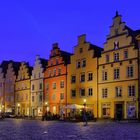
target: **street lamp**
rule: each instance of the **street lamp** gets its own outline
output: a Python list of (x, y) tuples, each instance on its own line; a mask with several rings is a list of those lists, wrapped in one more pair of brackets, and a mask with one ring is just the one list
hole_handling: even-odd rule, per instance
[(84, 99), (84, 107), (86, 107), (86, 99)]
[(48, 102), (45, 102), (46, 107), (48, 104)]
[(18, 108), (18, 116), (19, 114), (20, 104), (19, 103), (17, 104)]

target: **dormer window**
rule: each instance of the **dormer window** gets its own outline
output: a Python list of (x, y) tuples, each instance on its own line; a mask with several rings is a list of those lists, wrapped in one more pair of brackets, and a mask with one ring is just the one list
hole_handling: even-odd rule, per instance
[(109, 54), (107, 54), (106, 57), (106, 63), (109, 63)]
[(56, 59), (56, 65), (58, 65), (58, 59)]
[(115, 35), (118, 35), (118, 29), (119, 28), (115, 29)]
[(81, 54), (83, 52), (83, 48), (80, 48), (79, 51)]

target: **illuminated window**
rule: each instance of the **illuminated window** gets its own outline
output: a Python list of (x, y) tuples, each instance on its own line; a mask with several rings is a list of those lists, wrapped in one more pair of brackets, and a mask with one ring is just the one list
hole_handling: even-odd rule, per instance
[(64, 88), (64, 81), (61, 81), (60, 84), (60, 88)]
[(122, 97), (122, 87), (115, 87), (116, 98), (117, 97)]
[(133, 77), (133, 66), (128, 66), (127, 69), (127, 77), (129, 78)]
[(102, 74), (102, 80), (105, 81), (107, 80), (107, 71), (103, 71)]
[(82, 73), (80, 76), (80, 82), (85, 82), (85, 73)]
[(128, 59), (128, 50), (125, 50), (124, 53), (124, 59)]
[(92, 96), (93, 94), (93, 89), (92, 88), (88, 88), (88, 96)]
[(80, 68), (80, 61), (77, 61), (76, 66), (78, 68)]
[(107, 98), (108, 96), (108, 90), (109, 89), (105, 88), (103, 89), (102, 90), (102, 98)]
[(119, 53), (114, 53), (114, 62), (118, 62), (119, 60)]
[(93, 79), (93, 74), (94, 73), (90, 72), (88, 74), (88, 81), (92, 81)]
[(82, 62), (82, 67), (86, 67), (86, 59), (83, 59)]
[(55, 81), (52, 85), (53, 89), (56, 89), (56, 84)]
[(119, 68), (115, 68), (117, 69), (114, 69), (114, 79), (119, 79), (120, 75), (120, 71)]
[(73, 89), (71, 91), (71, 96), (72, 98), (76, 97), (76, 91), (77, 90)]
[(135, 96), (135, 86), (134, 85), (130, 85), (129, 87), (128, 85), (128, 96), (130, 97)]
[(76, 81), (76, 76), (72, 75), (74, 76), (71, 76), (71, 83), (75, 83)]
[(64, 98), (64, 93), (60, 93), (60, 100), (63, 100)]
[(85, 96), (85, 89), (84, 88), (80, 88), (80, 94), (81, 98), (83, 96)]

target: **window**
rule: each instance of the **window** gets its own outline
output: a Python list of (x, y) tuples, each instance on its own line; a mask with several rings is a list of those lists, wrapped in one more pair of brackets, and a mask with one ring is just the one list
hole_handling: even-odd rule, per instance
[(82, 62), (82, 67), (86, 67), (86, 59), (83, 59)]
[(76, 91), (77, 90), (73, 89), (71, 91), (71, 96), (72, 98), (76, 97)]
[(56, 89), (56, 84), (55, 81), (52, 85), (53, 89)]
[(119, 53), (114, 53), (114, 62), (120, 61), (119, 60)]
[(76, 76), (71, 76), (71, 83), (75, 83), (76, 81)]
[(39, 84), (39, 88), (41, 91), (42, 87), (42, 83)]
[(130, 85), (129, 87), (128, 85), (128, 96), (130, 97), (135, 96), (135, 86), (134, 85)]
[(84, 82), (85, 80), (85, 74), (83, 72), (80, 76), (80, 82)]
[(64, 98), (64, 93), (60, 93), (60, 100), (63, 100)]
[(107, 71), (103, 71), (102, 74), (102, 80), (105, 81), (107, 80)]
[(34, 92), (34, 85), (32, 85), (32, 89)]
[(115, 87), (115, 91), (116, 97), (122, 97), (122, 87)]
[(83, 52), (83, 48), (80, 48), (79, 51), (81, 54)]
[(88, 81), (92, 81), (93, 79), (93, 73), (89, 72), (88, 75)]
[(38, 73), (38, 77), (40, 78), (40, 73)]
[(51, 77), (51, 70), (48, 71), (48, 76)]
[(54, 92), (52, 95), (52, 100), (55, 100), (56, 96), (56, 94)]
[(59, 67), (58, 71), (58, 75), (61, 75), (61, 69)]
[(106, 63), (109, 63), (109, 55), (107, 53), (106, 58)]
[(64, 88), (64, 81), (61, 81), (60, 84), (60, 88)]
[(56, 76), (56, 69), (54, 69), (54, 76)]
[(51, 67), (53, 65), (53, 61), (51, 61)]
[(36, 79), (36, 74), (34, 74), (34, 79)]
[(49, 84), (47, 82), (46, 84), (46, 90), (50, 89), (49, 88)]
[(88, 96), (92, 96), (93, 94), (93, 89), (92, 88), (88, 88)]
[(59, 62), (57, 58), (56, 60), (56, 65), (58, 65), (58, 61)]
[(115, 31), (115, 35), (118, 35), (118, 28), (116, 28)]
[(120, 71), (119, 68), (115, 68), (117, 69), (114, 69), (114, 79), (119, 79), (120, 75)]
[(133, 77), (133, 66), (128, 66), (127, 69), (127, 77), (129, 78)]
[(34, 96), (32, 96), (32, 102), (34, 102)]
[(80, 61), (77, 61), (76, 67), (79, 68), (80, 68)]
[(84, 88), (80, 88), (80, 94), (81, 98), (83, 96), (85, 96), (85, 89)]
[(107, 88), (103, 89), (102, 90), (102, 98), (107, 98), (108, 96), (108, 92)]
[(128, 59), (128, 50), (125, 50), (124, 53), (124, 59)]
[(39, 95), (39, 102), (42, 102), (43, 97), (41, 92)]

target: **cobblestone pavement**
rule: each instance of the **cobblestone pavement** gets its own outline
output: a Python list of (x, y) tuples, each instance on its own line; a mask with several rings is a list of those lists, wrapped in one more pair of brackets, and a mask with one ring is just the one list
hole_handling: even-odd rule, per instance
[(5, 119), (4, 121), (0, 121), (0, 140), (140, 140), (140, 123), (136, 123), (118, 122), (92, 122), (88, 123), (88, 126), (83, 126), (83, 123), (72, 123), (66, 122), (48, 121), (50, 122), (44, 121), (45, 122), (33, 120), (9, 119)]

